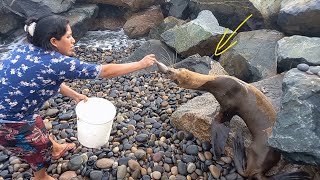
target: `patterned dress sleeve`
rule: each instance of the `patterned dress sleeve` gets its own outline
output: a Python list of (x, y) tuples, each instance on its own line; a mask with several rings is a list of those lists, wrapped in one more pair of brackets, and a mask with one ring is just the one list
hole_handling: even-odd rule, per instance
[(56, 76), (57, 74), (60, 80), (67, 79), (92, 79), (99, 78), (101, 72), (102, 66), (98, 64), (93, 64), (80, 61), (79, 59), (66, 56), (63, 56), (59, 58), (52, 58), (51, 60), (51, 64), (52, 66), (55, 70)]

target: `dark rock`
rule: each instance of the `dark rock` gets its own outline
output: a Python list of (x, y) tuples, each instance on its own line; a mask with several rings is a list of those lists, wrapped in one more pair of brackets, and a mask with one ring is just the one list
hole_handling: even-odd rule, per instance
[(316, 165), (320, 165), (320, 149), (319, 147), (320, 129), (318, 128), (320, 120), (320, 109), (319, 111), (320, 103), (319, 99), (320, 97), (320, 79), (316, 76), (307, 74), (296, 69), (292, 69), (285, 74), (283, 81), (283, 92), (281, 108), (277, 116), (277, 120), (274, 126), (271, 136), (268, 141), (271, 146), (281, 151), (285, 158), (298, 163), (306, 163)]
[(9, 156), (7, 155), (1, 155), (0, 158), (0, 162), (1, 162), (5, 161), (9, 159)]
[(202, 144), (203, 151), (209, 151), (211, 148), (212, 147), (210, 142), (208, 141), (204, 141)]
[(211, 69), (211, 63), (213, 60), (209, 57), (207, 56), (201, 57), (198, 55), (193, 55), (195, 56), (191, 56), (175, 64), (174, 65), (175, 68), (184, 68), (189, 70), (195, 72), (202, 74), (206, 74), (207, 75)]
[(94, 179), (98, 180), (102, 179), (103, 175), (103, 172), (99, 170), (94, 170), (90, 172), (90, 179)]
[(182, 157), (182, 161), (186, 163), (193, 162), (197, 161), (195, 160), (197, 159), (193, 156), (189, 155), (183, 155)]
[[(230, 28), (231, 30), (235, 30), (239, 24), (245, 20), (250, 14), (254, 15), (239, 29), (242, 31), (248, 31), (252, 30), (261, 29), (265, 26), (264, 23), (263, 17), (260, 11), (256, 8), (256, 4), (254, 4), (250, 1), (233, 1), (217, 0), (213, 1), (203, 0), (190, 0), (189, 7), (194, 15), (195, 16), (203, 10), (210, 10), (217, 19), (221, 26)], [(263, 2), (258, 2), (261, 3)]]
[(288, 1), (283, 1), (281, 4), (281, 8), (278, 17), (278, 25), (283, 29), (281, 30), (291, 35), (296, 34), (307, 36), (315, 36), (319, 37), (320, 36), (319, 31), (320, 33), (320, 22), (319, 18), (313, 18), (315, 17), (319, 17), (320, 15), (320, 4), (318, 0), (311, 0), (307, 1), (297, 0), (292, 0)]
[(141, 143), (146, 142), (147, 142), (147, 141), (149, 137), (147, 134), (138, 134), (136, 137), (136, 141)]
[[(320, 65), (320, 58), (319, 60), (320, 53), (318, 50), (320, 47), (320, 38), (314, 38), (302, 36), (294, 35), (295, 36), (285, 37), (283, 38), (277, 42), (276, 51), (277, 66), (278, 72), (288, 71), (289, 70), (293, 68), (297, 67), (297, 65), (302, 63), (307, 64), (311, 66), (315, 66)], [(302, 47), (301, 44), (305, 44)]]
[(196, 145), (189, 145), (188, 147), (187, 145), (186, 152), (187, 154), (192, 155), (198, 155), (198, 146)]
[(183, 175), (187, 175), (188, 174), (187, 169), (187, 165), (186, 164), (182, 162), (178, 162), (178, 170), (179, 174)]
[(232, 47), (232, 49), (222, 54), (219, 61), (221, 65), (228, 73), (228, 74), (236, 77), (246, 82), (254, 82), (277, 75), (277, 61), (275, 53), (275, 49), (278, 41), (284, 37), (283, 33), (275, 30), (256, 30), (254, 31), (244, 32), (238, 33), (231, 43), (237, 41), (236, 45)]
[(148, 175), (143, 175), (142, 178), (142, 180), (151, 180), (151, 177)]

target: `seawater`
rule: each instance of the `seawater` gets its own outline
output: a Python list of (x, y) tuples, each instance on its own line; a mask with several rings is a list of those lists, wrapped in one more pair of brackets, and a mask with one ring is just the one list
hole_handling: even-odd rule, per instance
[(24, 35), (20, 35), (11, 40), (1, 43), (0, 44), (0, 61), (5, 59), (8, 55), (8, 51), (9, 52), (19, 46), (23, 44), (27, 43), (26, 38), (26, 36)]
[[(74, 45), (77, 46), (81, 46), (83, 45), (89, 48), (92, 47), (100, 48), (104, 50), (118, 50), (125, 49), (131, 45), (132, 44), (137, 43), (141, 44), (146, 41), (144, 38), (138, 39), (131, 39), (124, 33), (123, 29), (118, 30), (120, 31), (103, 30), (105, 31), (89, 31)], [(24, 35), (20, 35), (11, 41), (0, 44), (0, 60), (4, 60), (7, 56), (10, 51), (23, 44), (27, 43), (26, 40), (26, 36)]]
[(88, 31), (85, 35), (85, 36), (80, 39), (76, 44), (76, 46), (79, 46), (84, 45), (87, 47), (93, 47), (100, 48), (104, 50), (119, 50), (124, 49), (131, 45), (132, 44), (137, 43), (141, 44), (146, 41), (144, 38), (138, 39), (130, 39), (124, 32), (122, 28), (121, 30), (117, 31), (106, 30), (102, 31)]

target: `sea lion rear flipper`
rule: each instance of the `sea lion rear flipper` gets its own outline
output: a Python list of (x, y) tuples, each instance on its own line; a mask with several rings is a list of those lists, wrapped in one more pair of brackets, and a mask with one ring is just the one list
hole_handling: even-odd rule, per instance
[(273, 180), (311, 180), (310, 174), (306, 172), (302, 171), (299, 172), (285, 173), (273, 176), (272, 176), (268, 179)]
[(246, 161), (246, 157), (244, 143), (244, 139), (240, 130), (237, 130), (236, 135), (233, 141), (234, 160), (235, 167), (238, 173), (242, 175), (244, 174), (244, 172)]
[(221, 123), (214, 121), (213, 121), (211, 125), (211, 142), (213, 149), (213, 157), (215, 160), (219, 160), (224, 151), (225, 145), (226, 144), (230, 129), (222, 123)]

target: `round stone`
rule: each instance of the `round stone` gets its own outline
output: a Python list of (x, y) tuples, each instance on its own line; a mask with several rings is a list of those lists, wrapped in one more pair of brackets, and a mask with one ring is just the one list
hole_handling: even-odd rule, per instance
[(310, 67), (310, 72), (312, 72), (312, 73), (317, 75), (320, 71), (320, 66), (314, 66)]
[(310, 67), (308, 67), (310, 66), (304, 63), (302, 63), (298, 65), (297, 68), (299, 70), (304, 72), (308, 71)]
[(198, 153), (198, 149), (197, 145), (189, 145), (188, 147), (187, 145), (186, 152), (187, 154), (192, 155), (197, 155)]
[(152, 177), (155, 179), (161, 179), (161, 173), (159, 171), (155, 171), (152, 173)]

